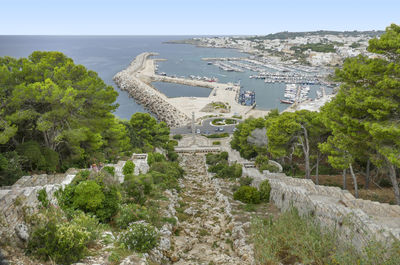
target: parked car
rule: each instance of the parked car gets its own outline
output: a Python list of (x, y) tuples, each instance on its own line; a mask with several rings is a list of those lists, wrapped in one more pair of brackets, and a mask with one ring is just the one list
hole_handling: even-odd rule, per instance
[(198, 128), (196, 131), (197, 134), (200, 134), (201, 132), (200, 128), (199, 130)]

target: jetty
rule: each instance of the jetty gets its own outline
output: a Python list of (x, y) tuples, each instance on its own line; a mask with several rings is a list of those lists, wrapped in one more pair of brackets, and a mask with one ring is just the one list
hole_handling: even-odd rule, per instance
[[(145, 52), (137, 56), (126, 69), (116, 74), (113, 79), (120, 89), (126, 91), (140, 104), (153, 114), (160, 120), (165, 122), (170, 127), (181, 127), (190, 124), (193, 112), (196, 118), (200, 119), (212, 116), (233, 117), (231, 116), (238, 115), (244, 118), (252, 116), (255, 117), (267, 115), (268, 111), (254, 110), (254, 106), (249, 106), (241, 105), (238, 101), (240, 90), (240, 86), (232, 83), (222, 83), (178, 77), (172, 77), (160, 74), (156, 74), (156, 62), (164, 59), (155, 59), (149, 57), (159, 55), (156, 53)], [(178, 97), (170, 98), (165, 95), (152, 86), (151, 82), (166, 82), (197, 87), (203, 87), (211, 89), (208, 97)], [(219, 108), (222, 104), (223, 108)]]

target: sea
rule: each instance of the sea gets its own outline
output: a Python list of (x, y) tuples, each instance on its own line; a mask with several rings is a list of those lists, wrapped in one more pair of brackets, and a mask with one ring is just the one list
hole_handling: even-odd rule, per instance
[[(216, 48), (204, 48), (186, 44), (172, 44), (166, 42), (191, 38), (196, 36), (9, 36), (1, 35), (0, 40), (0, 57), (9, 56), (17, 58), (29, 56), (34, 51), (60, 51), (73, 59), (76, 64), (82, 64), (88, 69), (96, 71), (106, 84), (113, 86), (119, 94), (116, 102), (120, 105), (114, 114), (123, 119), (130, 119), (131, 115), (137, 112), (147, 111), (125, 92), (120, 90), (112, 80), (113, 76), (118, 72), (126, 68), (137, 55), (143, 52), (156, 52), (160, 54), (155, 58), (162, 58), (167, 60), (158, 62), (160, 72), (164, 72), (168, 75), (172, 75), (189, 77), (190, 75), (212, 77), (218, 78), (220, 82), (240, 82), (242, 89), (256, 91), (256, 108), (267, 110), (277, 108), (281, 111), (289, 106), (279, 103), (283, 97), (285, 84), (277, 83), (264, 83), (264, 80), (250, 79), (249, 76), (256, 73), (250, 71), (240, 72), (226, 72), (213, 65), (209, 65), (201, 58), (210, 57), (248, 57), (249, 55), (234, 49)], [(188, 96), (207, 96), (211, 91), (206, 88), (195, 87), (159, 82), (154, 82), (154, 86), (169, 97)], [(315, 97), (316, 88), (312, 87), (310, 96)]]

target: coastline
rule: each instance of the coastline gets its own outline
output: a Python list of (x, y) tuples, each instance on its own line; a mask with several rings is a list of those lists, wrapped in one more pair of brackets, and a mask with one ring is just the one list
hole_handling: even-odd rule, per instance
[[(149, 56), (154, 56), (159, 54), (146, 52), (137, 56), (126, 69), (118, 73), (114, 76), (114, 80), (120, 89), (126, 91), (139, 103), (152, 113), (160, 120), (166, 122), (169, 127), (180, 127), (189, 125), (193, 112), (197, 120), (212, 116), (227, 117), (231, 117), (235, 115), (239, 115), (245, 118), (251, 116), (258, 117), (267, 115), (268, 111), (260, 110), (253, 110), (254, 106), (246, 106), (242, 105), (237, 102), (238, 95), (240, 91), (240, 87), (231, 83), (221, 83), (172, 77), (157, 75), (155, 72), (155, 61), (161, 59), (150, 59)], [(168, 97), (152, 86), (151, 82), (165, 82), (200, 87), (205, 87), (211, 89), (208, 97)], [(210, 107), (218, 103), (223, 103), (226, 107), (223, 111), (216, 109), (210, 109)]]

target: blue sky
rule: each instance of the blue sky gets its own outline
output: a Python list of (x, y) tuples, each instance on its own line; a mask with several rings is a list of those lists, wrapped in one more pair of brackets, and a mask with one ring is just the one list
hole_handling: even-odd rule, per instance
[(21, 34), (32, 35), (240, 35), (267, 34), (282, 31), (310, 31), (323, 29), (330, 30), (358, 30), (383, 29), (391, 23), (400, 24), (400, 0), (349, 0), (345, 1), (341, 0), (297, 0), (193, 0), (42, 0), (0, 0), (0, 35), (17, 35)]

